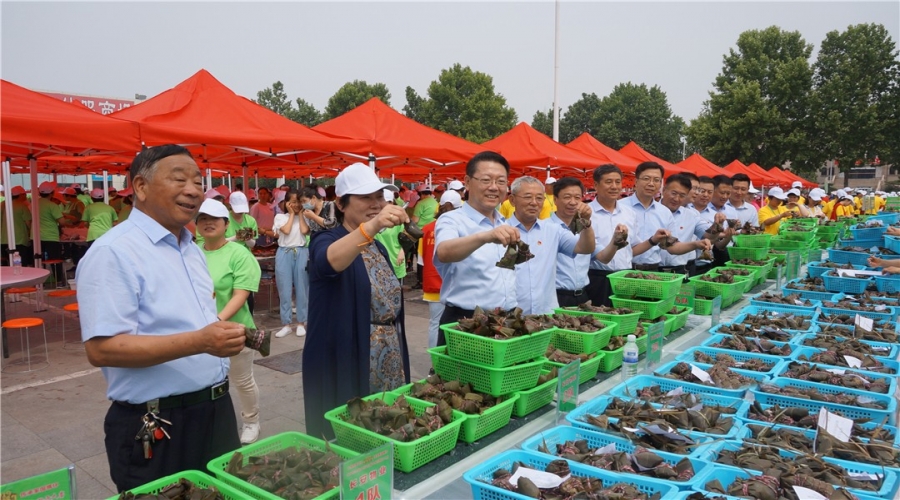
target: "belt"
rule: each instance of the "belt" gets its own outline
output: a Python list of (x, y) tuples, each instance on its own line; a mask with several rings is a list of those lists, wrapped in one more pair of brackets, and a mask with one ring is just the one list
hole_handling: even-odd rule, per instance
[(682, 265), (677, 266), (663, 266), (659, 267), (659, 272), (664, 272), (677, 273), (682, 274), (686, 272), (686, 266)]
[(604, 277), (616, 271), (612, 270), (593, 269), (589, 269), (588, 274), (590, 276), (599, 276)]
[(561, 289), (556, 289), (556, 292), (564, 296), (572, 296), (577, 297), (582, 295), (586, 293), (585, 292), (584, 289), (573, 290)]
[(150, 407), (154, 406), (160, 410), (162, 410), (185, 407), (218, 399), (227, 394), (229, 390), (229, 381), (227, 376), (223, 381), (203, 389), (189, 393), (165, 397), (149, 401), (145, 403), (136, 404), (123, 401), (114, 401), (115, 403), (126, 407), (140, 409), (147, 411)]
[(659, 269), (659, 264), (633, 264), (633, 266), (632, 266), (634, 270), (649, 271), (654, 271)]

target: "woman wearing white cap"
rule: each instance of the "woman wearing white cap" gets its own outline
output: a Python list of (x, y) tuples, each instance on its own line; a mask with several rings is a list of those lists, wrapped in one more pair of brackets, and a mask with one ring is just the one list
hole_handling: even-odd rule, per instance
[[(256, 328), (247, 300), (250, 294), (257, 291), (261, 275), (259, 263), (243, 244), (227, 240), (225, 235), (230, 221), (230, 215), (224, 204), (214, 199), (206, 199), (201, 205), (196, 221), (196, 231), (204, 237), (202, 248), (213, 283), (219, 320), (239, 323), (250, 329)], [(255, 351), (245, 347), (240, 353), (230, 357), (229, 379), (237, 389), (243, 423), (240, 438), (242, 444), (252, 443), (259, 438), (259, 390), (253, 374), (253, 360)]]
[(324, 420), (324, 413), (353, 398), (396, 388), (408, 382), (410, 378), (408, 349), (405, 336), (402, 292), (385, 249), (374, 237), (380, 230), (410, 222), (405, 209), (385, 201), (383, 190), (398, 191), (395, 186), (381, 182), (371, 168), (358, 162), (347, 167), (337, 176), (335, 186), (339, 225), (333, 229), (317, 233), (312, 237), (309, 263), (310, 285), (309, 332), (303, 351), (303, 384), (307, 434), (333, 436), (331, 426)]

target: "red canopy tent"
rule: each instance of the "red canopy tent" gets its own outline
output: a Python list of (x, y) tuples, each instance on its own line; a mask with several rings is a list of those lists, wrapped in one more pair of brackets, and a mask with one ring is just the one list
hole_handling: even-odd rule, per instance
[(747, 175), (755, 187), (759, 188), (759, 187), (776, 185), (781, 183), (781, 180), (772, 176), (766, 171), (758, 167), (754, 169), (742, 163), (738, 160), (734, 160), (723, 168), (726, 172), (732, 175), (739, 173), (743, 173)]
[[(752, 163), (747, 166), (747, 170), (748, 169), (769, 177), (772, 185), (777, 185), (781, 187), (789, 187), (790, 182), (786, 179), (778, 175), (763, 168), (756, 163)], [(787, 182), (787, 186), (783, 185)]]
[(205, 163), (220, 163), (250, 167), (256, 171), (265, 166), (274, 166), (278, 173), (293, 173), (296, 167), (304, 163), (329, 157), (338, 152), (357, 149), (365, 146), (361, 141), (336, 137), (308, 128), (234, 93), (205, 70), (200, 70), (194, 75), (170, 89), (141, 103), (117, 112), (110, 116), (140, 123), (142, 141), (149, 145), (174, 143), (186, 146)]
[(375, 156), (376, 166), (381, 173), (392, 172), (396, 175), (420, 175), (438, 172), (442, 175), (463, 175), (465, 168), (465, 163), (473, 156), (487, 148), (469, 141), (425, 126), (401, 114), (377, 98), (373, 98), (341, 116), (316, 126), (313, 130), (339, 137), (351, 138), (360, 142), (361, 146), (348, 150), (352, 155), (344, 155), (346, 161), (367, 161), (370, 154)]
[(685, 172), (685, 170), (675, 165), (652, 154), (642, 148), (633, 141), (631, 141), (620, 149), (619, 152), (640, 162), (646, 162), (650, 161), (655, 162), (663, 166), (667, 175)]
[(584, 132), (577, 138), (567, 144), (567, 147), (599, 159), (606, 163), (612, 163), (618, 167), (627, 175), (633, 175), (637, 166), (640, 162), (617, 151), (598, 140), (588, 133)]
[(730, 173), (717, 166), (699, 154), (699, 153), (695, 153), (684, 160), (676, 164), (677, 167), (685, 171), (691, 172), (699, 176), (705, 176), (712, 177), (718, 175), (730, 175)]
[(770, 169), (769, 172), (780, 176), (785, 179), (790, 183), (797, 181), (801, 182), (804, 188), (811, 188), (818, 187), (818, 184), (811, 182), (788, 171), (783, 170), (776, 166)]
[(495, 151), (503, 155), (509, 162), (514, 172), (520, 175), (533, 175), (540, 171), (546, 172), (546, 176), (550, 176), (552, 171), (556, 177), (568, 175), (585, 176), (606, 160), (594, 157), (570, 148), (555, 141), (549, 137), (539, 132), (526, 123), (522, 122), (509, 131), (483, 144), (483, 149)]

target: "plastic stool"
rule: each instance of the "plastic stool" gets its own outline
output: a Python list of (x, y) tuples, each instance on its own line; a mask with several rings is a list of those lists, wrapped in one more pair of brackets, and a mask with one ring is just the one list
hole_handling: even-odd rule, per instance
[[(34, 287), (21, 287), (17, 288), (10, 288), (4, 291), (4, 292), (9, 299), (8, 304), (16, 304), (21, 302), (22, 295), (31, 294), (36, 294), (38, 290)], [(18, 306), (15, 306), (16, 312), (18, 312)]]
[[(8, 320), (2, 323), (2, 327), (6, 329), (19, 329), (20, 333), (20, 345), (24, 347), (22, 359), (12, 361), (6, 364), (2, 371), (8, 373), (25, 373), (39, 370), (49, 366), (49, 357), (46, 334), (46, 328), (43, 320), (39, 318), (32, 318), (27, 317)], [(32, 361), (30, 345), (29, 328), (42, 326), (44, 342), (44, 347), (45, 355), (43, 361), (35, 361), (36, 367), (32, 367)], [(16, 366), (25, 366), (26, 368), (22, 370), (12, 370), (11, 368)]]
[(63, 320), (63, 348), (67, 349), (84, 350), (84, 346), (82, 342), (70, 342), (66, 341), (65, 336), (66, 331), (65, 324), (65, 318), (68, 313), (72, 312), (76, 314), (76, 318), (79, 311), (79, 306), (77, 302), (76, 303), (66, 304), (63, 308), (64, 311), (62, 315)]
[(53, 279), (54, 286), (57, 288), (61, 288), (67, 286), (64, 279), (62, 283), (56, 279), (58, 274), (59, 273), (55, 272), (54, 266), (59, 266), (59, 271), (65, 276), (63, 264), (64, 264), (64, 261), (60, 259), (50, 259), (42, 261), (42, 266), (50, 271), (50, 275)]
[[(53, 306), (53, 299), (67, 299), (71, 297), (75, 297), (77, 294), (77, 292), (73, 290), (54, 290), (47, 293), (47, 301), (49, 306)], [(63, 331), (65, 328), (65, 313), (62, 313), (62, 323)], [(59, 317), (57, 317), (53, 324), (57, 327), (60, 322)], [(63, 305), (61, 303), (60, 307), (61, 309)]]

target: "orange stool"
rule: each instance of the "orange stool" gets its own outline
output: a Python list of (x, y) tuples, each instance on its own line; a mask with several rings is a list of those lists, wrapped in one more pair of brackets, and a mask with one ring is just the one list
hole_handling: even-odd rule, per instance
[[(50, 259), (42, 261), (42, 267), (50, 271), (50, 276), (49, 276), (52, 280), (55, 288), (61, 288), (67, 286), (65, 279), (61, 283), (57, 278), (58, 274), (63, 274), (64, 266), (64, 261), (60, 259)], [(59, 272), (57, 273), (55, 269), (55, 265), (59, 267)]]
[[(17, 288), (7, 288), (4, 292), (9, 300), (8, 301), (9, 304), (16, 304), (22, 302), (22, 296), (29, 294), (36, 294), (38, 291), (36, 287), (19, 287)], [(17, 305), (15, 309), (18, 309)]]
[[(49, 357), (46, 334), (46, 328), (42, 319), (25, 317), (8, 320), (2, 323), (2, 327), (6, 329), (19, 329), (20, 333), (20, 344), (23, 348), (23, 353), (22, 358), (8, 363), (1, 371), (11, 373), (25, 373), (39, 370), (49, 366)], [(33, 364), (30, 345), (29, 328), (33, 328), (41, 325), (43, 331), (44, 347), (44, 357), (42, 361), (37, 357)], [(12, 370), (11, 367), (25, 366), (25, 369), (18, 370)], [(34, 363), (37, 367), (31, 367)]]
[[(53, 305), (53, 299), (67, 299), (71, 297), (75, 297), (77, 294), (77, 292), (73, 290), (54, 290), (47, 293), (47, 299), (48, 305)], [(65, 327), (65, 311), (62, 314), (62, 320), (63, 330)], [(58, 326), (59, 318), (57, 318), (54, 324)]]
[(63, 349), (69, 349), (84, 350), (83, 342), (70, 342), (66, 341), (65, 336), (66, 329), (65, 326), (65, 318), (68, 313), (75, 313), (76, 317), (77, 317), (79, 311), (79, 307), (77, 302), (75, 303), (67, 304), (63, 307), (63, 311), (64, 311), (62, 316), (63, 320)]

